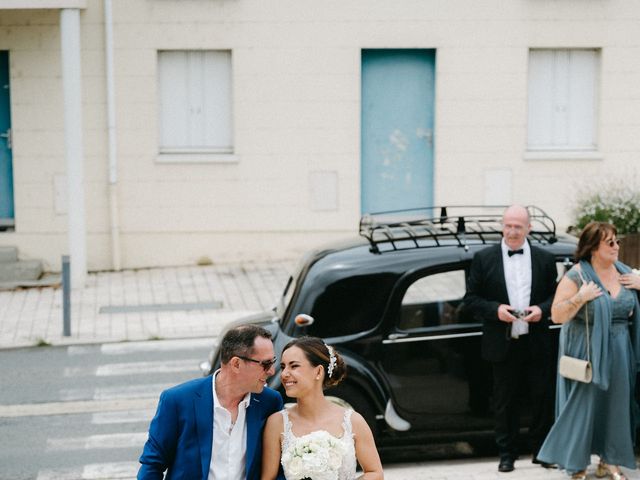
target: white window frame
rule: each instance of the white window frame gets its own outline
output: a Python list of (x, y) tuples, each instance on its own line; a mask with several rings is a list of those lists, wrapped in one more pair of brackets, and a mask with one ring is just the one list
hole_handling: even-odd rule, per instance
[(158, 133), (159, 145), (158, 162), (183, 163), (235, 162), (234, 150), (232, 76), (232, 50), (160, 50), (157, 57), (158, 73)]
[(527, 142), (525, 159), (602, 159), (598, 149), (598, 132), (601, 50), (595, 48), (583, 49), (529, 49)]

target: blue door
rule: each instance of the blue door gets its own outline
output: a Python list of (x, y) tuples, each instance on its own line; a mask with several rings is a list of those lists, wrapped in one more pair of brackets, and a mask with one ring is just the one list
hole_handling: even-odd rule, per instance
[(0, 229), (14, 225), (13, 171), (12, 164), (11, 127), (10, 102), (9, 63), (9, 55), (7, 51), (0, 51)]
[(361, 213), (416, 208), (433, 205), (433, 141), (435, 74), (435, 50), (417, 49), (373, 49), (362, 51), (362, 86), (361, 139)]

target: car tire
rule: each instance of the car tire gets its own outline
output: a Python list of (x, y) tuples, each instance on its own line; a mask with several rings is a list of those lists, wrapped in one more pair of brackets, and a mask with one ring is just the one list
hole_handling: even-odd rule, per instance
[(329, 400), (343, 407), (352, 409), (360, 414), (368, 424), (372, 431), (374, 438), (377, 434), (376, 416), (371, 401), (356, 387), (349, 384), (345, 384), (330, 389), (325, 392), (325, 397)]

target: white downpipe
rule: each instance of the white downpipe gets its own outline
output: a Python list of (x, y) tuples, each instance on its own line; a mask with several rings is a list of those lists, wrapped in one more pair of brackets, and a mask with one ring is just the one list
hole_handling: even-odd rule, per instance
[(68, 184), (68, 226), (69, 254), (71, 258), (71, 282), (73, 288), (84, 288), (87, 270), (86, 241), (85, 204), (83, 165), (84, 159), (83, 153), (81, 67), (80, 55), (81, 51), (80, 34), (80, 9), (61, 9), (60, 21), (61, 35), (61, 55), (64, 110), (64, 139)]
[(120, 229), (119, 224), (118, 189), (117, 152), (117, 140), (115, 106), (115, 90), (113, 60), (113, 27), (112, 4), (111, 0), (104, 0), (105, 30), (105, 41), (107, 112), (108, 156), (109, 180), (110, 233), (111, 238), (112, 268), (116, 271), (121, 270)]

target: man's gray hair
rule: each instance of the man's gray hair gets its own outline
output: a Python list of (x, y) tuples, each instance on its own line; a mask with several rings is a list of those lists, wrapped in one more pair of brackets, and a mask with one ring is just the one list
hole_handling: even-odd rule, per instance
[(256, 338), (261, 337), (271, 340), (273, 335), (267, 330), (259, 326), (251, 324), (246, 324), (235, 327), (227, 332), (221, 341), (220, 352), (221, 363), (226, 364), (235, 356), (248, 356), (252, 354)]

